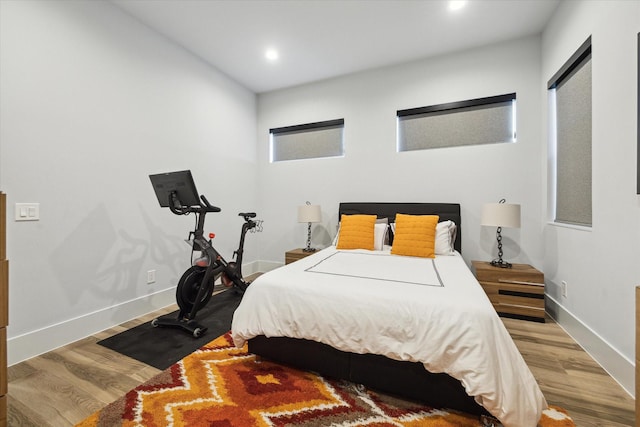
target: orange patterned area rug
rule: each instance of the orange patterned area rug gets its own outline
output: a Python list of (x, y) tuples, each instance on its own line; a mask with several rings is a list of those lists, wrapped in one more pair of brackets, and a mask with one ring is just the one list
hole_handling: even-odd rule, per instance
[[(460, 427), (478, 427), (483, 425), (478, 417), (443, 409), (437, 409), (361, 389), (350, 383), (331, 380), (306, 372), (265, 361), (259, 362), (245, 348), (239, 349), (233, 345), (230, 334), (225, 334), (180, 361), (81, 422), (77, 427), (102, 426), (140, 426), (149, 427), (172, 426), (241, 427), (259, 426), (272, 427), (366, 426), (384, 427), (388, 426), (425, 427), (455, 426)], [(539, 425), (543, 427), (575, 426), (562, 408), (553, 407), (545, 411)]]

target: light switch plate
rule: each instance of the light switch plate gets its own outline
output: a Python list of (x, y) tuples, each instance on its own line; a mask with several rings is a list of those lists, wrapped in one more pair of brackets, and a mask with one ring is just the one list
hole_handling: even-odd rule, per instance
[(40, 219), (39, 214), (39, 203), (16, 203), (15, 208), (15, 221), (37, 221)]

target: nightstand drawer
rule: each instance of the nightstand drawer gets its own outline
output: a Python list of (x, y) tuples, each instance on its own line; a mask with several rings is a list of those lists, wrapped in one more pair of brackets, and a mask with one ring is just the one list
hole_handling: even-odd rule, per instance
[(7, 424), (7, 395), (4, 395), (0, 396), (0, 426), (6, 426)]
[(544, 275), (540, 272), (529, 265), (523, 264), (513, 264), (513, 268), (506, 268), (494, 267), (487, 263), (479, 263), (474, 261), (474, 266), (476, 270), (476, 278), (480, 281), (507, 283), (512, 283), (528, 285), (540, 285), (544, 287)]
[(501, 316), (541, 322), (545, 322), (544, 275), (530, 265), (522, 264), (515, 264), (509, 269), (491, 266), (488, 262), (472, 261), (473, 268), (477, 279), (493, 305), (497, 313)]
[(513, 298), (529, 301), (542, 301), (544, 304), (544, 286), (529, 286), (521, 284), (505, 283), (486, 282), (480, 282), (485, 291), (490, 298), (495, 295), (498, 298), (506, 300)]
[(7, 363), (6, 332), (6, 328), (2, 327), (0, 330), (0, 395), (6, 395), (8, 390), (7, 375)]
[(9, 318), (8, 315), (8, 290), (9, 268), (9, 260), (0, 260), (0, 327), (7, 327)]
[(497, 312), (509, 312), (509, 310), (516, 310), (519, 312), (525, 311), (531, 315), (539, 316), (540, 314), (544, 315), (544, 288), (539, 286), (531, 286), (510, 284), (486, 282), (480, 282), (485, 292), (496, 309)]

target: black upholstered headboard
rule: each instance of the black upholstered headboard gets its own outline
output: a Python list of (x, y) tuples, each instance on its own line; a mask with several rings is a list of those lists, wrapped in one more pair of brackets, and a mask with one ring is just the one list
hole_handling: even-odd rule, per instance
[(344, 202), (339, 204), (339, 219), (342, 214), (363, 214), (376, 215), (380, 218), (388, 218), (390, 223), (395, 221), (395, 216), (397, 213), (419, 215), (439, 215), (439, 221), (452, 220), (457, 226), (456, 239), (454, 243), (454, 248), (461, 253), (461, 219), (460, 204), (448, 203), (404, 203), (382, 202), (378, 203), (372, 202)]

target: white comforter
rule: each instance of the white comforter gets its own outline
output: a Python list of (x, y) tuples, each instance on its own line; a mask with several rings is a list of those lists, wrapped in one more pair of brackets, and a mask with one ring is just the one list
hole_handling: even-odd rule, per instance
[(318, 341), (347, 352), (379, 354), (397, 360), (420, 362), (432, 373), (444, 372), (462, 382), (466, 392), (507, 427), (535, 427), (547, 404), (533, 376), (485, 294), (459, 254), (452, 256), (438, 256), (434, 260), (390, 255), (388, 251), (338, 251), (332, 246), (303, 259), (260, 276), (248, 289), (233, 317), (232, 330), (234, 342), (239, 348), (249, 339), (259, 335), (292, 337)]

